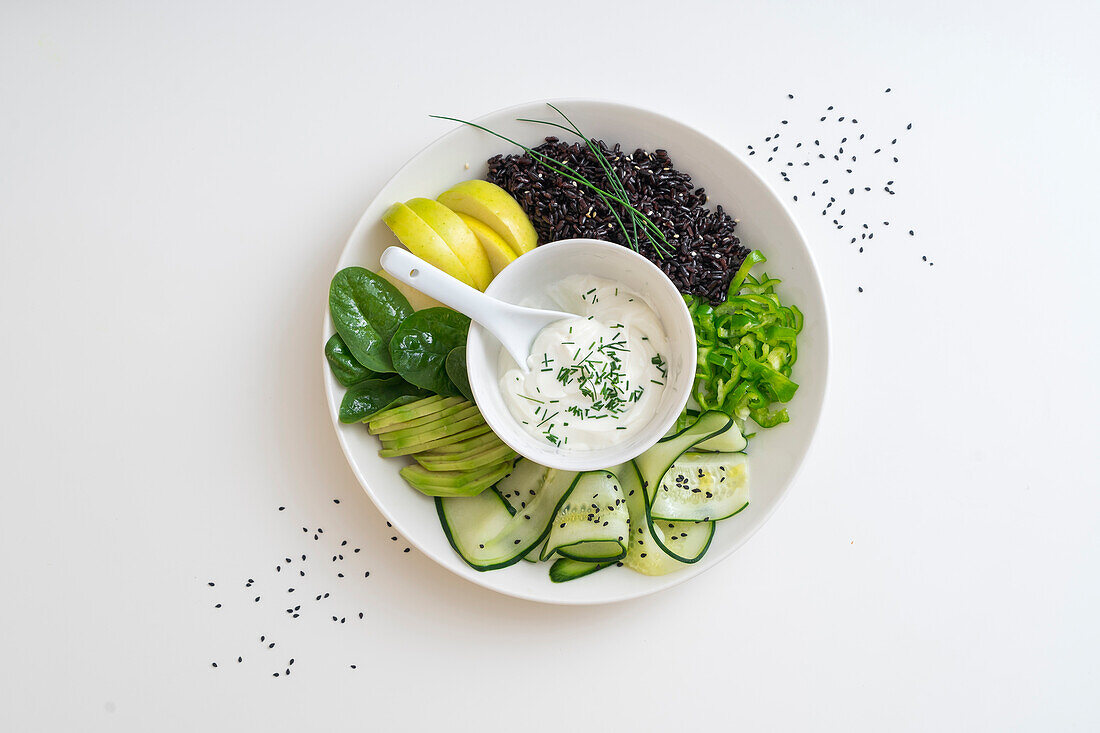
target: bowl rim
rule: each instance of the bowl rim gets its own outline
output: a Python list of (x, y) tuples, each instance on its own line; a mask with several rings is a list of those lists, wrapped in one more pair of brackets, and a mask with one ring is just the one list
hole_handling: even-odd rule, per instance
[[(798, 459), (789, 479), (774, 503), (764, 511), (756, 525), (725, 550), (712, 562), (694, 565), (679, 572), (662, 576), (654, 587), (620, 593), (615, 596), (592, 598), (558, 598), (541, 596), (496, 585), (486, 575), (466, 566), (452, 567), (410, 535), (399, 519), (388, 512), (376, 494), (353, 456), (338, 416), (339, 401), (334, 393), (333, 380), (328, 378), (329, 366), (322, 350), (334, 329), (327, 303), (324, 307), (320, 337), (320, 358), (322, 387), (329, 406), (330, 419), (347, 462), (361, 487), (381, 514), (406, 541), (438, 565), (458, 577), (499, 594), (530, 602), (567, 606), (599, 605), (623, 602), (669, 590), (696, 577), (726, 560), (759, 532), (788, 498), (816, 444), (816, 439), (829, 399), (829, 374), (833, 348), (827, 296), (818, 263), (802, 229), (775, 188), (749, 164), (745, 158), (700, 128), (658, 111), (635, 105), (600, 97), (557, 97), (532, 99), (499, 108), (477, 116), (471, 121), (480, 122), (539, 104), (553, 103), (558, 106), (577, 104), (604, 106), (625, 114), (642, 114), (684, 129), (727, 153), (741, 163), (747, 174), (778, 203), (781, 214), (796, 234), (820, 294), (822, 364), (821, 369), (821, 393), (806, 449)], [(368, 203), (337, 256), (333, 274), (339, 271), (341, 261), (351, 245), (373, 223), (367, 219), (367, 214), (378, 195), (403, 174), (425, 152), (463, 129), (464, 125), (457, 124), (419, 148), (381, 185)]]
[[(599, 450), (566, 452), (566, 456), (548, 455), (554, 453), (553, 446), (540, 447), (538, 456), (527, 456), (520, 448), (527, 448), (529, 434), (520, 427), (506, 405), (502, 415), (492, 401), (483, 399), (489, 390), (498, 390), (499, 372), (493, 369), (492, 374), (469, 379), (476, 403), (484, 406), (481, 413), (498, 438), (526, 458), (557, 469), (582, 472), (618, 465), (639, 455), (663, 437), (673, 425), (690, 396), (697, 364), (697, 350), (693, 350), (686, 356), (682, 375), (678, 374), (675, 382), (667, 383), (683, 398), (674, 400), (681, 405), (674, 412), (664, 403), (659, 406), (669, 414), (656, 413), (644, 427), (641, 451), (632, 455), (634, 449), (625, 450), (619, 446), (610, 446)], [(603, 250), (620, 261), (634, 261), (651, 276), (660, 275), (659, 286), (675, 294), (676, 314), (659, 312), (658, 307), (650, 303), (667, 334), (682, 329), (693, 330), (691, 317), (682, 296), (675, 286), (654, 263), (642, 255), (617, 243), (585, 238), (573, 238), (540, 245), (516, 261), (528, 270), (548, 258), (570, 256), (557, 252), (563, 249), (572, 250), (579, 246)], [(494, 340), (487, 330), (473, 321), (467, 343), (467, 363), (471, 362), (470, 354), (483, 347), (491, 348)], [(491, 291), (505, 288), (525, 270), (513, 264), (502, 271), (487, 288), (486, 294), (498, 297)]]

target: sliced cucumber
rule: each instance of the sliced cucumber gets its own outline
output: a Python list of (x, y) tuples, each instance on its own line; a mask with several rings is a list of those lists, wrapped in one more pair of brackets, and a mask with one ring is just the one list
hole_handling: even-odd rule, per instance
[(710, 521), (688, 522), (668, 522), (650, 517), (650, 531), (655, 543), (672, 559), (687, 564), (694, 563), (701, 559), (709, 548), (715, 531), (715, 522)]
[(694, 446), (692, 450), (701, 451), (712, 451), (730, 453), (744, 451), (748, 442), (735, 422), (726, 430), (713, 437), (702, 441)]
[(532, 563), (539, 563), (542, 551), (545, 546), (545, 539), (543, 542), (534, 546), (523, 558), (524, 561)]
[(681, 569), (685, 565), (669, 555), (653, 540), (650, 526), (647, 517), (647, 506), (640, 476), (634, 462), (628, 462), (617, 467), (613, 471), (620, 480), (630, 516), (630, 526), (627, 553), (622, 561), (624, 565), (644, 575), (659, 576)]
[[(523, 558), (524, 561), (535, 563), (539, 562), (539, 555), (540, 557), (542, 547), (545, 543), (544, 541), (541, 545), (537, 545), (528, 552)], [(505, 500), (508, 505), (509, 511), (514, 516), (517, 508), (506, 500)], [(499, 492), (498, 488), (501, 482), (498, 482), (497, 486), (490, 490)], [(516, 505), (520, 504), (517, 500)]]
[(484, 543), (484, 538), (496, 536), (507, 526), (513, 516), (507, 503), (496, 490), (487, 490), (473, 497), (453, 498), (436, 497), (435, 502), (438, 516), (447, 539), (458, 554), (469, 563), (479, 545)]
[(585, 541), (565, 547), (559, 547), (556, 553), (565, 558), (584, 562), (619, 561), (626, 555), (626, 543), (624, 534), (624, 541)]
[(647, 502), (652, 502), (660, 480), (679, 456), (700, 442), (718, 435), (727, 430), (733, 425), (732, 418), (718, 411), (712, 410), (702, 414), (693, 424), (673, 435), (664, 438), (639, 456), (635, 460), (647, 497)]
[(512, 471), (509, 475), (500, 481), (497, 487), (504, 499), (516, 510), (523, 509), (537, 494), (539, 489), (543, 484), (550, 469), (527, 459), (521, 458), (516, 462)]
[[(506, 567), (518, 562), (533, 549), (543, 542), (549, 531), (549, 525), (565, 497), (574, 484), (577, 477), (575, 473), (550, 469), (545, 474), (541, 485), (536, 488), (533, 496), (529, 494), (518, 510), (497, 533), (476, 536), (462, 535), (460, 542), (452, 539), (452, 544), (467, 563), (479, 571), (483, 571)], [(441, 498), (438, 503), (441, 520), (446, 529), (452, 510), (451, 504), (469, 500), (464, 498)], [(453, 527), (447, 536), (452, 537), (456, 531)]]
[[(534, 497), (550, 469), (527, 459), (520, 458), (516, 463), (512, 473), (496, 485), (503, 498), (512, 506), (513, 513), (526, 507), (528, 501)], [(544, 543), (534, 547), (523, 559), (529, 562), (538, 562)]]
[[(592, 559), (607, 560), (617, 560), (625, 554), (625, 538), (629, 531), (629, 515), (617, 477), (608, 471), (592, 471), (579, 474), (573, 487), (562, 503), (551, 524), (549, 536), (540, 559), (545, 560), (561, 549), (584, 546), (580, 553), (599, 552), (604, 554), (586, 555)], [(598, 543), (600, 547), (591, 547), (591, 543)]]
[(747, 455), (740, 453), (702, 453), (688, 452), (679, 457), (660, 481), (650, 508), (650, 515), (654, 520), (693, 521), (715, 521), (733, 516), (745, 508), (749, 500), (748, 468)]
[(614, 564), (614, 562), (585, 562), (561, 558), (551, 565), (549, 572), (550, 580), (555, 583), (567, 582), (596, 572), (604, 568)]

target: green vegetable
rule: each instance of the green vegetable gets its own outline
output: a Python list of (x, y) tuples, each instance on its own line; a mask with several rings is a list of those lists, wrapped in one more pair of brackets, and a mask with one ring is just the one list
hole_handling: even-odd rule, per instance
[(337, 331), (356, 360), (363, 366), (375, 372), (395, 372), (387, 347), (400, 323), (414, 312), (405, 297), (390, 282), (361, 267), (349, 267), (338, 272), (331, 282), (329, 299), (330, 309)]
[[(658, 255), (662, 259), (668, 255), (671, 246), (659, 228), (643, 213), (632, 207), (624, 207), (624, 211), (631, 222), (632, 228), (629, 233), (607, 194), (590, 183), (586, 183), (605, 204), (634, 251), (640, 251), (638, 232), (638, 225), (642, 224), (642, 230)], [(553, 126), (578, 136), (583, 140), (602, 170), (611, 187), (616, 200), (629, 202), (629, 195), (618, 174), (609, 163), (600, 145), (583, 133), (558, 107), (548, 102), (547, 106), (554, 110), (568, 123), (569, 127), (554, 122), (517, 117), (517, 121)], [(563, 163), (559, 164), (574, 175), (583, 178), (582, 174)], [(653, 236), (654, 231), (659, 238), (659, 243)], [(541, 161), (546, 164), (548, 159)]]
[(413, 384), (440, 395), (460, 395), (459, 391), (448, 376), (446, 369), (447, 356), (456, 348), (464, 348), (470, 322), (468, 317), (443, 306), (418, 311), (407, 317), (396, 330), (389, 344), (393, 367), (404, 379)]
[(563, 558), (559, 558), (550, 567), (549, 574), (550, 580), (555, 583), (567, 582), (590, 574), (615, 564), (614, 562), (586, 562)]
[(468, 374), (465, 355), (466, 351), (465, 345), (454, 348), (450, 351), (445, 361), (445, 370), (448, 376), (460, 393), (472, 402), (475, 401), (471, 390)]
[(792, 368), (797, 358), (796, 338), (803, 326), (803, 315), (795, 306), (784, 306), (774, 290), (780, 281), (765, 274), (758, 280), (750, 272), (753, 265), (767, 261), (759, 251), (752, 251), (734, 276), (726, 301), (714, 308), (707, 300), (684, 296), (696, 330), (698, 350), (698, 362), (693, 397), (703, 410), (720, 410), (739, 419), (750, 417), (763, 428), (773, 427), (789, 420), (786, 409), (772, 409), (773, 403), (786, 403), (792, 399), (798, 386), (791, 378)]
[[(624, 208), (634, 224), (642, 226), (659, 255), (663, 258), (667, 252), (674, 249), (658, 226), (642, 211), (631, 204), (624, 188), (623, 195), (607, 191), (599, 187), (576, 169), (566, 163), (555, 160), (510, 138), (474, 122), (447, 116), (429, 115), (429, 117), (457, 122), (483, 131), (521, 148), (537, 162), (564, 177), (590, 189), (603, 200), (614, 216), (614, 211), (609, 202), (614, 201)], [(551, 122), (520, 118), (516, 120), (553, 125), (577, 134), (588, 142), (589, 141), (574, 124), (573, 131)], [(548, 104), (572, 125), (573, 123), (552, 104)], [(614, 219), (623, 224), (616, 214)], [(660, 239), (660, 246), (653, 238)], [(612, 184), (613, 189), (619, 190)]]
[(339, 418), (342, 423), (364, 422), (377, 413), (388, 408), (413, 402), (428, 396), (429, 392), (409, 384), (401, 377), (394, 375), (366, 379), (350, 387), (345, 394), (340, 407)]
[(325, 345), (325, 355), (336, 378), (343, 386), (350, 387), (366, 379), (377, 376), (377, 373), (365, 368), (356, 360), (339, 334), (334, 334)]

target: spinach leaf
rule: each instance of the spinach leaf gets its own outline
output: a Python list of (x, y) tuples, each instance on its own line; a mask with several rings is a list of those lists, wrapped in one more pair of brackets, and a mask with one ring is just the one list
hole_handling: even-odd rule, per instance
[(476, 404), (470, 385), (466, 362), (466, 347), (464, 345), (452, 349), (448, 354), (445, 361), (445, 370), (451, 381), (463, 396)]
[(415, 312), (400, 324), (389, 345), (394, 369), (409, 382), (441, 395), (458, 396), (460, 393), (446, 373), (446, 360), (449, 353), (456, 348), (465, 347), (470, 321), (468, 317), (448, 308), (434, 307)]
[(356, 360), (339, 334), (334, 334), (327, 342), (325, 348), (325, 355), (336, 378), (343, 386), (350, 387), (366, 379), (377, 376), (375, 372), (365, 368)]
[(329, 304), (336, 329), (357, 361), (366, 368), (376, 372), (394, 372), (388, 349), (389, 343), (399, 324), (413, 312), (406, 298), (391, 284), (379, 276), (361, 267), (350, 267), (337, 272), (330, 285)]
[(365, 421), (375, 414), (390, 407), (409, 403), (431, 395), (427, 391), (409, 384), (399, 376), (391, 375), (366, 379), (349, 388), (345, 394), (340, 407), (339, 418), (342, 423), (353, 423)]

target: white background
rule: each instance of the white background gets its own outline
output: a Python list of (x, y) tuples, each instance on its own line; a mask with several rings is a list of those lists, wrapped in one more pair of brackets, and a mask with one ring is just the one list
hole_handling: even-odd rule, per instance
[[(1100, 12), (1096, 3), (598, 3), (14, 2), (0, 2), (0, 470), (0, 729), (14, 731), (368, 730), (1095, 730), (1100, 728), (1100, 536), (1097, 182)], [(715, 570), (659, 596), (606, 607), (561, 609), (499, 597), (450, 575), (391, 537), (344, 462), (323, 403), (317, 346), (328, 281), (347, 235), (381, 183), (412, 153), (449, 128), (427, 114), (477, 115), (518, 101), (562, 96), (608, 97), (675, 115), (742, 153), (790, 117), (811, 134), (819, 109), (836, 104), (878, 132), (904, 129), (893, 199), (877, 197), (895, 226), (862, 255), (815, 209), (758, 156), (748, 158), (790, 202), (822, 266), (834, 341), (831, 389), (816, 445), (785, 505), (750, 543)], [(310, 613), (290, 620), (284, 556), (313, 553), (295, 597)], [(331, 590), (332, 613), (349, 619), (335, 624), (312, 596)], [(343, 538), (363, 551), (331, 564)]]

